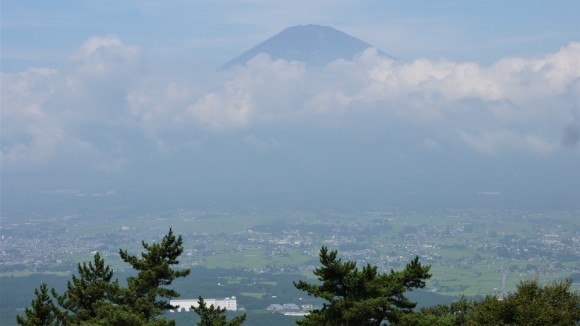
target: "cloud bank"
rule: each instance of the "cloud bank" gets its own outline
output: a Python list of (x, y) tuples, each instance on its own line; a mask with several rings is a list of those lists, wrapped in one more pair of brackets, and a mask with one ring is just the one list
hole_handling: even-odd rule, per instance
[(286, 145), (274, 135), (259, 135), (259, 130), (282, 130), (298, 134), (305, 130), (340, 130), (344, 128), (358, 128), (365, 132), (405, 127), (417, 140), (415, 147), (431, 153), (460, 148), (484, 156), (495, 156), (512, 153), (543, 157), (566, 151), (578, 151), (578, 125), (580, 121), (580, 43), (573, 42), (552, 53), (536, 58), (505, 58), (487, 66), (476, 63), (424, 59), (402, 62), (383, 57), (372, 48), (349, 60), (337, 60), (322, 68), (311, 68), (304, 62), (273, 60), (266, 54), (259, 55), (243, 66), (234, 67), (228, 71), (198, 74), (194, 70), (175, 76), (149, 69), (146, 55), (137, 45), (126, 44), (118, 36), (90, 37), (71, 57), (68, 67), (58, 70), (48, 67), (32, 68), (16, 73), (2, 73), (1, 105), (2, 109), (2, 140), (1, 157), (3, 169), (40, 168), (52, 165), (70, 164), (103, 171), (120, 171), (132, 165), (136, 156), (170, 156), (176, 153), (203, 151), (206, 139), (213, 137), (236, 137), (254, 151), (280, 150)]

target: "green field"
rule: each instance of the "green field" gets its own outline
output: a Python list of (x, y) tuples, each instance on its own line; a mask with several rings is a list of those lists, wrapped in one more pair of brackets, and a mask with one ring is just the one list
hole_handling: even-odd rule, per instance
[[(34, 223), (15, 227), (10, 231), (24, 239), (28, 234), (33, 241), (46, 241), (47, 244), (35, 245), (35, 250), (47, 247), (48, 251), (31, 260), (36, 263), (8, 264), (0, 265), (0, 277), (16, 276), (24, 277), (38, 273), (65, 275), (74, 270), (77, 263), (91, 260), (92, 252), (99, 251), (109, 265), (117, 271), (128, 271), (128, 265), (119, 259), (118, 251), (121, 247), (136, 255), (142, 251), (141, 240), (152, 242), (161, 238), (171, 226), (184, 240), (184, 253), (181, 258), (181, 266), (210, 269), (243, 270), (251, 273), (272, 275), (288, 273), (312, 279), (312, 270), (318, 265), (317, 254), (321, 246), (337, 249), (340, 256), (363, 264), (370, 263), (384, 271), (401, 268), (417, 254), (423, 263), (431, 265), (433, 277), (427, 284), (427, 290), (446, 295), (484, 295), (514, 290), (519, 281), (537, 278), (546, 283), (580, 274), (580, 260), (577, 240), (580, 236), (578, 212), (543, 212), (476, 210), (447, 210), (427, 213), (389, 209), (363, 212), (319, 212), (281, 211), (238, 214), (227, 212), (203, 212), (180, 210), (133, 216), (112, 216), (96, 217), (79, 216), (53, 217), (44, 224), (36, 219)], [(251, 290), (246, 292), (258, 296), (266, 294)], [(70, 248), (60, 252), (61, 244), (67, 244)]]

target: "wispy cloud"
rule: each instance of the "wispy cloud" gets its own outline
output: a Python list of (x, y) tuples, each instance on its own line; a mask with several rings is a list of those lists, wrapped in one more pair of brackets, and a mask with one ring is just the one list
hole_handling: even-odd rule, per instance
[(55, 190), (50, 190), (45, 192), (45, 193), (53, 195), (61, 196), (84, 197), (99, 197), (112, 196), (118, 193), (114, 190), (109, 190), (101, 192), (87, 192), (81, 191), (77, 189), (53, 189)]

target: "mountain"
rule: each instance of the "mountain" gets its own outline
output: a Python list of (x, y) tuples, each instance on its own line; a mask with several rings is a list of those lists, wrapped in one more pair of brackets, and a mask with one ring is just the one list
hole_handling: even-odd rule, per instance
[(340, 58), (346, 59), (350, 59), (355, 55), (372, 46), (368, 43), (328, 26), (312, 25), (297, 26), (289, 27), (230, 61), (223, 65), (220, 69), (228, 69), (236, 65), (244, 65), (251, 59), (261, 53), (266, 53), (274, 60), (279, 59), (299, 61), (305, 62), (307, 65), (320, 67)]

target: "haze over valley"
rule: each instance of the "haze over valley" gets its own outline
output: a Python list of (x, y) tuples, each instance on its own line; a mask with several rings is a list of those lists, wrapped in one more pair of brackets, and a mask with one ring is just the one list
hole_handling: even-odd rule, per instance
[(328, 26), (309, 25), (290, 27), (229, 62), (217, 71), (193, 71), (170, 77), (147, 69), (146, 52), (114, 35), (91, 37), (71, 53), (73, 59), (64, 69), (32, 68), (24, 71), (3, 73), (3, 212), (32, 208), (25, 203), (33, 199), (42, 211), (60, 202), (69, 207), (100, 203), (142, 206), (144, 202), (164, 206), (214, 203), (216, 207), (332, 208), (342, 204), (366, 207), (377, 205), (413, 207), (417, 209), (469, 207), (553, 209), (578, 209), (579, 179), (578, 68), (580, 44), (573, 41), (550, 53), (534, 58), (505, 58), (488, 65), (444, 60), (417, 59), (407, 62), (397, 60), (364, 42)]
[[(54, 4), (19, 1), (2, 2), (0, 194), (0, 323), (14, 322), (15, 311), (21, 314), (39, 280), (53, 280), (61, 290), (78, 262), (86, 261), (99, 251), (118, 273), (131, 274), (118, 256), (119, 247), (137, 251), (142, 240), (155, 242), (171, 227), (184, 237), (185, 256), (180, 260), (198, 278), (176, 283), (186, 297), (237, 297), (250, 316), (247, 324), (293, 324), (294, 318), (266, 321), (266, 306), (288, 303), (321, 304), (300, 295), (291, 282), (312, 272), (320, 246), (338, 248), (345, 258), (376, 265), (382, 270), (401, 268), (414, 255), (433, 267), (434, 276), (425, 289), (424, 300), (449, 303), (462, 293), (472, 297), (511, 292), (521, 280), (537, 278), (543, 282), (571, 278), (578, 290), (580, 263), (580, 4), (569, 0), (546, 5), (499, 1), (390, 3), (271, 3), (245, 0), (226, 3), (169, 1), (168, 5), (145, 1), (92, 3), (85, 1)], [(177, 323), (191, 324), (182, 314)], [(16, 294), (7, 300), (7, 287)]]

